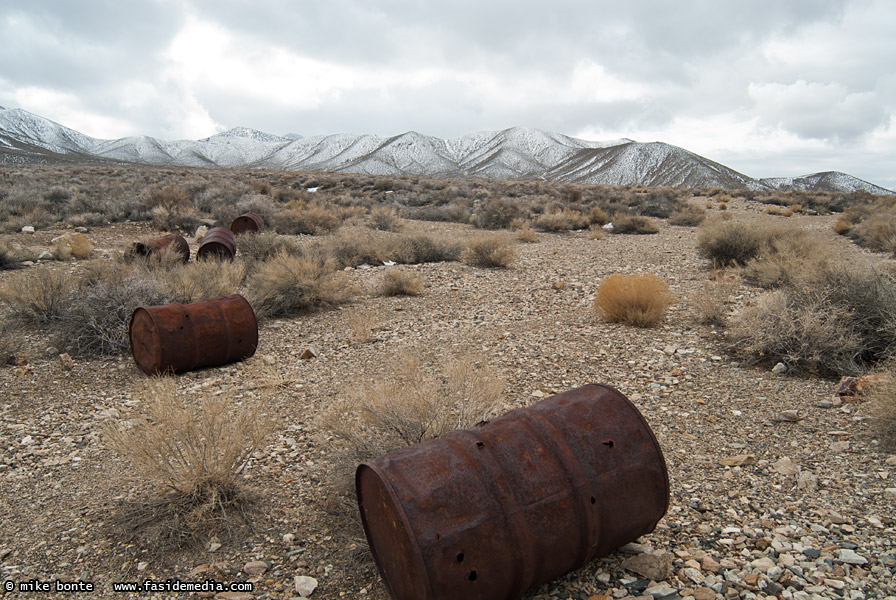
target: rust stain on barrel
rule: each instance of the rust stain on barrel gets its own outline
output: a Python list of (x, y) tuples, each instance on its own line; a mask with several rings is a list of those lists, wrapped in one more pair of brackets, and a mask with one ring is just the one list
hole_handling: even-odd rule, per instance
[(137, 365), (144, 373), (151, 375), (168, 372), (182, 372), (212, 366), (217, 366), (245, 359), (253, 355), (258, 345), (258, 331), (257, 322), (253, 309), (246, 299), (239, 295), (231, 295), (188, 304), (175, 304), (141, 307), (137, 308), (132, 315), (129, 328), (129, 335), (132, 354)]
[(225, 227), (214, 227), (204, 235), (197, 251), (197, 259), (216, 258), (230, 260), (234, 258), (236, 250), (235, 239), (231, 230)]
[(241, 215), (232, 222), (230, 229), (234, 235), (239, 235), (243, 233), (256, 233), (262, 231), (264, 228), (264, 221), (262, 217), (255, 213), (249, 212)]
[(367, 539), (389, 592), (397, 600), (516, 600), (527, 590), (579, 567), (653, 530), (668, 508), (669, 480), (660, 446), (640, 412), (623, 394), (608, 385), (592, 384), (560, 394), (466, 430), (452, 432), (436, 440), (397, 450), (359, 466), (356, 475), (358, 501)]

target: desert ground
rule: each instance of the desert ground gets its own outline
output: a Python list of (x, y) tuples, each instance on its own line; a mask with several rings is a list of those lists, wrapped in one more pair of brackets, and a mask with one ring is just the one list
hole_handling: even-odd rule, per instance
[[(28, 597), (150, 597), (150, 593), (114, 593), (113, 582), (181, 580), (253, 583), (251, 591), (204, 595), (222, 598), (299, 598), (295, 578), (312, 577), (317, 583), (312, 599), (389, 598), (360, 536), (332, 512), (327, 481), (332, 437), (319, 418), (331, 404), (388, 376), (398, 356), (412, 355), (434, 373), (451, 357), (468, 357), (503, 377), (500, 413), (594, 381), (616, 387), (638, 407), (661, 445), (671, 481), (670, 508), (655, 530), (621, 549), (527, 593), (526, 599), (713, 598), (859, 599), (896, 597), (896, 455), (885, 452), (868, 424), (867, 404), (835, 397), (836, 380), (805, 373), (776, 373), (768, 363), (745, 364), (727, 351), (724, 329), (703, 323), (693, 298), (718, 282), (697, 249), (696, 227), (674, 226), (661, 219), (658, 234), (593, 236), (588, 230), (538, 234), (535, 243), (516, 243), (517, 259), (506, 268), (486, 269), (455, 261), (405, 266), (424, 282), (420, 295), (387, 297), (372, 292), (386, 265), (364, 265), (343, 271), (360, 292), (348, 303), (295, 316), (260, 320), (257, 353), (245, 361), (172, 376), (177, 391), (193, 398), (224, 396), (273, 423), (271, 435), (248, 461), (244, 484), (258, 496), (251, 528), (234, 524), (235, 532), (183, 548), (165, 548), (125, 534), (115, 519), (124, 503), (141, 498), (149, 487), (104, 440), (104, 431), (140, 408), (148, 378), (128, 355), (76, 356), (67, 365), (39, 329), (23, 330), (15, 364), (0, 366), (0, 569), (5, 582), (92, 582), (93, 592), (23, 594)], [(657, 327), (641, 328), (597, 319), (592, 305), (599, 282), (610, 273), (654, 273), (668, 283), (675, 300)], [(160, 234), (148, 222), (87, 225), (96, 260), (111, 260), (135, 241)], [(785, 218), (789, 224), (829, 238), (843, 258), (889, 264), (892, 259), (862, 249), (832, 231), (836, 216), (800, 214)], [(59, 223), (30, 233), (4, 233), (0, 242), (44, 246), (72, 228)], [(463, 238), (475, 233), (471, 225), (405, 220), (404, 230)], [(734, 198), (725, 211), (735, 219), (784, 221), (754, 201)], [(737, 280), (725, 300), (731, 314), (752, 304), (763, 291)], [(82, 270), (86, 261), (38, 261), (24, 269)], [(0, 272), (0, 282), (22, 275), (19, 269)], [(151, 597), (183, 597), (159, 591)], [(310, 347), (316, 356), (299, 358)]]

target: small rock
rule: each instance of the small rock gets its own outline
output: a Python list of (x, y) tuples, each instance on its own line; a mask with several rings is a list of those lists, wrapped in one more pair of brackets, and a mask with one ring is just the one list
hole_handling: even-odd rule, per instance
[(849, 450), (850, 445), (850, 441), (839, 441), (831, 443), (830, 448), (831, 452), (845, 452)]
[(300, 359), (305, 360), (315, 358), (319, 356), (319, 349), (314, 346), (310, 346), (304, 350), (300, 355)]
[(292, 533), (287, 533), (282, 536), (282, 541), (287, 544), (292, 544), (296, 536)]
[(659, 551), (655, 552), (644, 553), (633, 556), (623, 561), (621, 567), (655, 581), (661, 581), (666, 579), (671, 576), (672, 572), (673, 559), (672, 554), (668, 552)]
[(788, 369), (786, 365), (782, 362), (778, 362), (772, 369), (772, 373), (776, 375), (782, 375), (786, 373)]
[(891, 497), (896, 498), (896, 487), (892, 487), (890, 488), (886, 488), (884, 491), (885, 495)]
[(775, 561), (770, 558), (766, 557), (761, 557), (754, 560), (750, 563), (755, 570), (765, 573), (776, 566)]
[(676, 595), (678, 591), (678, 589), (664, 583), (659, 583), (647, 588), (644, 593), (651, 596), (656, 599), (661, 599)]
[(202, 225), (197, 228), (194, 237), (197, 242), (202, 240), (203, 237), (207, 234), (208, 230), (208, 226)]
[(35, 228), (32, 226), (24, 226), (21, 228), (21, 232), (31, 234), (35, 233)]
[(847, 564), (858, 565), (863, 565), (868, 563), (868, 559), (858, 554), (854, 550), (846, 549), (841, 549), (838, 553), (837, 558), (839, 561)]
[(721, 569), (721, 565), (709, 555), (704, 555), (700, 560), (702, 570), (711, 572), (716, 573)]
[(206, 550), (209, 552), (215, 552), (223, 546), (217, 538), (212, 538), (206, 545)]
[(746, 466), (754, 464), (756, 461), (755, 455), (749, 454), (743, 454), (721, 459), (718, 461), (720, 465), (733, 467), (738, 466)]
[(33, 443), (33, 437), (30, 435), (26, 435), (20, 442), (20, 444), (25, 446), (30, 445)]
[(249, 575), (260, 575), (264, 573), (268, 570), (269, 566), (266, 562), (262, 561), (252, 561), (243, 566), (243, 572)]
[(305, 576), (295, 576), (294, 582), (296, 592), (303, 597), (307, 597), (311, 595), (318, 586), (317, 580), (311, 577)]
[(263, 361), (265, 365), (272, 366), (276, 364), (276, 358), (270, 355), (264, 355), (261, 357), (262, 363)]
[(652, 547), (647, 545), (635, 542), (631, 542), (624, 545), (617, 550), (620, 552), (626, 554), (640, 554), (654, 550)]
[(809, 471), (802, 471), (799, 475), (797, 483), (797, 489), (808, 492), (813, 492), (817, 489), (818, 483), (818, 479), (816, 475)]
[(797, 475), (801, 472), (801, 468), (793, 462), (790, 458), (785, 456), (781, 458), (772, 465), (772, 469), (778, 473), (786, 476)]
[(885, 460), (885, 464), (889, 465), (890, 466), (896, 466), (896, 455), (891, 455)]
[(716, 600), (716, 592), (712, 588), (706, 587), (695, 589), (692, 594), (694, 600)]
[(52, 252), (51, 252), (47, 250), (43, 250), (38, 254), (37, 259), (40, 260), (51, 260), (55, 259), (55, 257)]
[(804, 419), (804, 417), (799, 410), (786, 410), (781, 412), (772, 420), (776, 421), (791, 422), (798, 422)]
[(73, 370), (74, 364), (72, 357), (67, 353), (59, 354), (59, 359), (63, 370), (68, 371)]
[(148, 567), (148, 563), (143, 561), (142, 561), (137, 564), (137, 570), (142, 572), (143, 571)]

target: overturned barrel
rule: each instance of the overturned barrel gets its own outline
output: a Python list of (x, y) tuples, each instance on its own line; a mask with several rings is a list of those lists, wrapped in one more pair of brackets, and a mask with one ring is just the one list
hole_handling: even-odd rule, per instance
[(234, 235), (239, 235), (243, 233), (256, 233), (262, 231), (264, 228), (264, 221), (262, 217), (255, 213), (249, 212), (241, 215), (234, 220), (230, 227), (231, 230)]
[(231, 260), (235, 257), (236, 249), (234, 234), (227, 227), (214, 227), (207, 232), (203, 237), (197, 251), (197, 260), (201, 259), (214, 258)]
[(254, 355), (258, 342), (258, 331), (257, 322), (253, 309), (246, 299), (239, 295), (231, 295), (187, 304), (174, 303), (167, 305), (138, 307), (130, 319), (129, 336), (132, 354), (137, 365), (144, 373), (151, 375), (168, 372), (182, 372), (207, 367), (217, 366), (245, 359)]
[(148, 256), (161, 251), (166, 248), (180, 255), (184, 263), (188, 262), (190, 257), (190, 250), (189, 245), (185, 239), (180, 234), (171, 233), (155, 240), (139, 242), (134, 243), (132, 247), (135, 254), (142, 256)]
[(377, 565), (392, 597), (398, 600), (509, 600), (519, 598), (526, 590), (549, 581), (653, 530), (668, 508), (669, 478), (658, 442), (639, 411), (624, 395), (608, 385), (591, 384), (566, 392), (466, 430), (455, 431), (434, 440), (392, 452), (357, 467), (356, 490), (365, 533)]

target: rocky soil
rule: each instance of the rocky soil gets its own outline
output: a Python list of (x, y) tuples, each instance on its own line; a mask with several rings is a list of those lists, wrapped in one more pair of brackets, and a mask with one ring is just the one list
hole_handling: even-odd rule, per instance
[[(663, 225), (658, 235), (609, 235), (595, 241), (586, 232), (539, 235), (538, 243), (518, 245), (519, 257), (511, 269), (481, 269), (455, 262), (412, 267), (426, 282), (421, 296), (385, 298), (365, 293), (347, 307), (261, 323), (257, 355), (245, 362), (176, 376), (179, 388), (209, 395), (227, 392), (277, 423), (269, 445), (253, 457), (246, 476), (261, 498), (253, 530), (194, 549), (162, 552), (128, 540), (109, 523), (123, 501), (138, 496), (142, 483), (127, 481), (128, 465), (102, 444), (102, 427), (125, 416), (137, 402), (135, 391), (146, 378), (127, 355), (62, 362), (48, 341), (33, 333), (20, 353), (27, 363), (0, 367), (0, 570), (6, 583), (66, 581), (70, 589), (91, 581), (94, 591), (34, 593), (31, 597), (149, 597), (150, 593), (114, 593), (113, 582), (181, 580), (253, 583), (253, 591), (201, 594), (222, 598), (292, 598), (308, 593), (316, 599), (389, 597), (367, 555), (365, 542), (334, 528), (324, 499), (328, 445), (316, 415), (350, 386), (362, 386), (385, 373), (398, 353), (410, 351), (435, 368), (454, 353), (474, 354), (506, 375), (505, 408), (523, 407), (549, 395), (593, 382), (607, 382), (636, 403), (662, 446), (671, 481), (670, 508), (653, 533), (529, 593), (529, 600), (645, 597), (659, 600), (776, 597), (801, 600), (896, 597), (896, 456), (885, 453), (868, 430), (867, 405), (834, 397), (835, 382), (738, 364), (725, 350), (723, 331), (702, 324), (691, 299), (709, 283), (711, 271), (695, 251), (695, 228)], [(658, 328), (642, 329), (600, 322), (593, 317), (592, 301), (600, 278), (614, 272), (651, 272), (667, 280), (678, 299)], [(91, 229), (88, 234), (98, 249), (116, 252), (147, 233), (146, 225), (124, 224)], [(831, 217), (797, 215), (788, 221), (833, 238)], [(778, 219), (741, 200), (728, 204), (735, 218)], [(373, 317), (370, 340), (358, 341), (350, 318), (359, 311)], [(22, 243), (46, 245), (60, 230), (2, 236)], [(743, 284), (732, 295), (731, 311), (746, 306), (760, 292)], [(371, 286), (383, 267), (353, 269), (348, 275), (361, 286)], [(409, 227), (469, 235), (468, 226), (416, 222)], [(870, 256), (840, 237), (836, 242), (846, 256)], [(80, 268), (80, 263), (47, 262), (27, 268)], [(316, 358), (298, 358), (311, 345), (318, 350)], [(179, 597), (162, 591), (151, 597)]]

